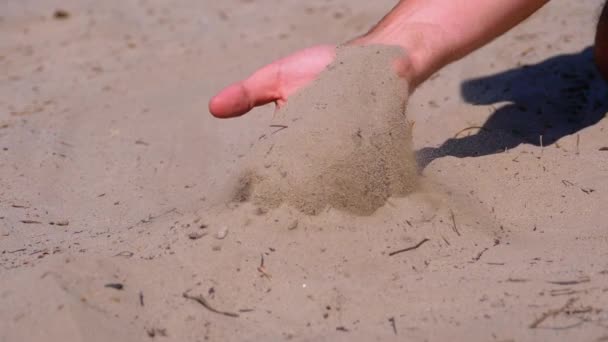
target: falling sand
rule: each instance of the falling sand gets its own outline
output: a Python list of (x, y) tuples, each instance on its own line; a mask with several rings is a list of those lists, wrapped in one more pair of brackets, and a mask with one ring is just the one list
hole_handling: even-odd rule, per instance
[(369, 215), (385, 204), (389, 197), (405, 195), (415, 190), (417, 171), (411, 144), (411, 124), (406, 119), (405, 110), (408, 98), (408, 84), (396, 75), (392, 66), (396, 59), (403, 56), (402, 50), (394, 47), (368, 46), (364, 47), (342, 47), (338, 49), (336, 58), (312, 85), (292, 97), (287, 105), (276, 113), (268, 129), (255, 146), (246, 163), (234, 197), (238, 201), (250, 201), (262, 209), (276, 208), (282, 204), (292, 206), (307, 214), (315, 215), (329, 206), (359, 215)]

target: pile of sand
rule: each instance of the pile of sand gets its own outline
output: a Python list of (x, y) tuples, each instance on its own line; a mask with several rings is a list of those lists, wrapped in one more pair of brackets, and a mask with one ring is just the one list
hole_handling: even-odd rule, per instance
[(239, 201), (250, 201), (264, 209), (276, 208), (284, 203), (294, 207), (307, 214), (317, 214), (328, 206), (361, 215), (369, 215), (384, 204), (390, 196), (402, 196), (415, 189), (417, 172), (411, 145), (411, 125), (406, 119), (405, 109), (408, 98), (408, 84), (396, 75), (392, 66), (396, 58), (403, 57), (403, 50), (394, 47), (368, 46), (364, 47), (342, 47), (338, 49), (336, 60), (326, 69), (312, 85), (292, 97), (287, 105), (276, 113), (267, 131), (255, 146), (247, 161), (234, 198)]

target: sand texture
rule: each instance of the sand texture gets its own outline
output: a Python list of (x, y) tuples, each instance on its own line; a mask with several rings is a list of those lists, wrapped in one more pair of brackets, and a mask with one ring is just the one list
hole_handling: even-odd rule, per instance
[(285, 202), (307, 214), (317, 214), (327, 207), (342, 209), (355, 214), (368, 215), (383, 205), (390, 196), (402, 196), (412, 191), (416, 184), (416, 164), (411, 145), (411, 129), (405, 113), (408, 95), (407, 83), (399, 78), (392, 69), (393, 61), (404, 56), (398, 48), (369, 46), (365, 47), (340, 47), (336, 59), (313, 84), (291, 98), (286, 106), (278, 111), (250, 155), (235, 195), (236, 200), (250, 200), (263, 209), (274, 208)]
[[(235, 120), (217, 120), (207, 113), (207, 102), (220, 88), (245, 77), (269, 61), (311, 45), (346, 41), (364, 33), (395, 5), (395, 0), (228, 0), (224, 1), (196, 0), (3, 0), (0, 7), (0, 342), (145, 341), (414, 341), (565, 341), (608, 342), (608, 87), (591, 62), (595, 22), (603, 1), (553, 1), (523, 24), (467, 58), (440, 71), (408, 97), (406, 85), (397, 81), (385, 65), (396, 52), (382, 49), (343, 50), (330, 70), (276, 113), (273, 105), (261, 107)], [(246, 169), (254, 176), (245, 202), (226, 201)]]

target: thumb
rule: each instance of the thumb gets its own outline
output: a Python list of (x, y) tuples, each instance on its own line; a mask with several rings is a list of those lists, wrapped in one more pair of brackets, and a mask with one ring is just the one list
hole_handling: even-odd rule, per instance
[(245, 80), (232, 85), (226, 88), (210, 100), (209, 109), (212, 115), (221, 118), (228, 118), (243, 115), (254, 107), (274, 102), (280, 105), (284, 103), (290, 95), (312, 82), (317, 76), (335, 57), (335, 46), (329, 45), (320, 45), (302, 50), (266, 66), (256, 72)]
[(276, 62), (262, 68), (246, 79), (227, 87), (209, 101), (209, 110), (212, 115), (219, 118), (229, 118), (243, 115), (255, 107), (283, 99), (280, 90), (280, 63)]

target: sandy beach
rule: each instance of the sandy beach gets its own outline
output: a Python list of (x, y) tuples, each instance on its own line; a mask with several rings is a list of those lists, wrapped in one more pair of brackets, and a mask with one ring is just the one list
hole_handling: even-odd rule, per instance
[[(276, 115), (272, 104), (237, 119), (219, 120), (208, 114), (207, 102), (219, 90), (274, 59), (314, 44), (342, 42), (365, 32), (393, 6), (395, 1), (331, 0), (300, 1), (256, 0), (203, 1), (119, 0), (3, 0), (0, 15), (0, 341), (505, 341), (608, 341), (608, 86), (591, 62), (594, 31), (602, 0), (554, 1), (519, 26), (487, 46), (434, 75), (408, 98), (407, 118), (412, 124), (412, 144), (419, 170), (416, 190), (359, 213), (326, 206), (310, 215), (288, 205), (262, 209), (254, 203), (230, 201), (244, 163), (254, 152)], [(329, 119), (325, 124), (334, 129), (340, 124)]]

